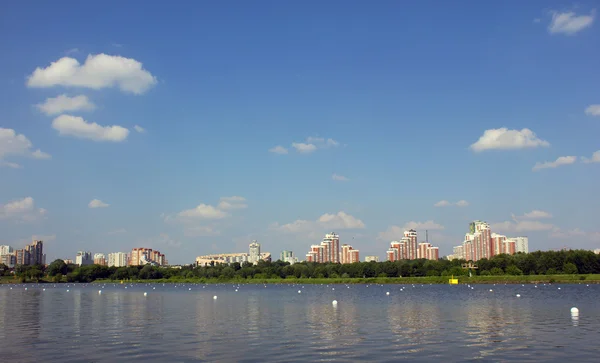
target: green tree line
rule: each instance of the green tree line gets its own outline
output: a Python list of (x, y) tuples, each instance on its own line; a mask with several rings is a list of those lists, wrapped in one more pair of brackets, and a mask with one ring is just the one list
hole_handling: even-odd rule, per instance
[[(482, 259), (476, 262), (477, 269), (468, 270), (461, 267), (465, 260), (406, 260), (391, 262), (359, 262), (350, 264), (316, 263), (303, 262), (292, 265), (281, 261), (270, 262), (260, 261), (256, 266), (248, 263), (214, 264), (206, 266), (185, 266), (181, 268), (160, 267), (147, 265), (143, 266), (111, 267), (96, 265), (77, 266), (65, 264), (63, 260), (55, 260), (45, 268), (39, 265), (29, 266), (17, 266), (14, 272), (22, 281), (31, 280), (36, 281), (45, 277), (54, 282), (91, 282), (98, 279), (123, 280), (184, 279), (219, 279), (224, 281), (231, 280), (304, 278), (356, 278), (389, 277), (454, 276), (468, 275), (470, 271), (474, 275), (543, 275), (566, 274), (600, 274), (600, 256), (588, 250), (570, 250), (568, 251), (539, 251), (527, 254), (519, 253), (515, 255), (500, 255), (487, 259)], [(5, 275), (10, 273), (7, 267), (0, 264), (0, 272)]]

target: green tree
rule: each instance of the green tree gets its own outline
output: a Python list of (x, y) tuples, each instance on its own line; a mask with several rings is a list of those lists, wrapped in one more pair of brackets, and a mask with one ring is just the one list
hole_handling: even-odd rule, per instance
[(571, 263), (565, 263), (563, 267), (563, 273), (566, 274), (577, 274), (578, 272), (577, 266), (575, 264)]
[(49, 265), (46, 271), (49, 276), (54, 276), (60, 273), (64, 275), (68, 272), (68, 267), (65, 262), (61, 259), (56, 259)]
[(499, 267), (495, 267), (490, 270), (491, 275), (497, 276), (502, 275), (504, 275), (504, 271), (500, 268)]
[(515, 276), (519, 275), (523, 275), (523, 272), (517, 267), (513, 265), (511, 265), (506, 268), (506, 274), (511, 275), (515, 275)]

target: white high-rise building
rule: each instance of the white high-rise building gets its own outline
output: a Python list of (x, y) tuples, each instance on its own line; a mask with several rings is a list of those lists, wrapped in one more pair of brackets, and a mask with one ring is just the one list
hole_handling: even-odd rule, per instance
[(249, 246), (249, 253), (248, 262), (255, 264), (257, 264), (260, 258), (260, 244), (255, 240), (253, 240), (251, 244)]
[(114, 253), (109, 253), (108, 256), (108, 266), (122, 267), (126, 267), (127, 265), (127, 253), (123, 252), (116, 252)]
[(92, 253), (88, 251), (79, 251), (76, 256), (75, 263), (75, 264), (80, 266), (85, 265), (89, 265), (93, 264), (93, 262)]
[(514, 238), (510, 238), (515, 241), (515, 248), (516, 252), (529, 253), (528, 244), (528, 237), (512, 237)]
[(0, 256), (5, 255), (9, 255), (9, 254), (13, 253), (13, 249), (11, 246), (5, 245), (1, 245), (0, 248)]
[(373, 261), (374, 262), (378, 262), (380, 261), (379, 256), (376, 256), (372, 255), (370, 256), (366, 256), (365, 258), (365, 262), (369, 262)]

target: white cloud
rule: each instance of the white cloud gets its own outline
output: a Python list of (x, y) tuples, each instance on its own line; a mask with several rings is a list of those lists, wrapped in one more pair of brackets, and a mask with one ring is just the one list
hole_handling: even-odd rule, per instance
[(280, 145), (278, 145), (268, 150), (269, 152), (279, 154), (288, 154), (288, 149)]
[(142, 63), (134, 59), (104, 54), (89, 55), (82, 66), (75, 58), (63, 57), (45, 68), (38, 68), (27, 78), (27, 87), (44, 88), (56, 86), (75, 87), (85, 87), (95, 89), (111, 87), (119, 87), (122, 91), (137, 94), (143, 93), (157, 83), (156, 77), (142, 67)]
[(444, 226), (434, 222), (433, 220), (429, 220), (424, 222), (419, 222), (411, 221), (405, 224), (403, 228), (406, 230), (413, 229), (418, 231), (419, 230), (442, 230), (445, 228)]
[(19, 221), (33, 221), (46, 215), (47, 211), (42, 208), (36, 208), (34, 200), (32, 197), (27, 197), (18, 200), (14, 200), (0, 206), (0, 219), (9, 219)]
[(366, 227), (363, 221), (342, 211), (341, 211), (336, 214), (324, 214), (315, 221), (299, 220), (286, 224), (282, 225), (275, 223), (270, 226), (271, 229), (289, 233), (305, 233), (319, 231), (346, 229), (362, 229)]
[(522, 216), (518, 217), (515, 218), (519, 219), (539, 219), (552, 218), (552, 214), (548, 212), (540, 210), (533, 210), (532, 212), (526, 213)]
[(84, 95), (81, 95), (73, 97), (69, 97), (63, 94), (53, 98), (49, 98), (43, 103), (35, 105), (39, 110), (43, 112), (47, 115), (53, 115), (71, 111), (89, 111), (94, 110), (96, 106)]
[[(306, 142), (295, 142), (291, 144), (292, 148), (296, 149), (297, 153), (304, 153), (306, 154), (311, 153), (319, 149), (323, 149), (340, 146), (339, 142), (331, 138), (315, 137), (307, 137)], [(268, 151), (275, 152), (275, 149), (280, 148), (280, 145)], [(287, 153), (287, 149), (281, 147), (281, 151), (285, 150), (286, 151), (281, 153)]]
[(33, 145), (29, 139), (24, 134), (18, 134), (12, 129), (0, 128), (0, 166), (5, 166), (13, 168), (20, 168), (21, 166), (13, 162), (5, 161), (6, 157), (10, 156), (25, 157), (30, 157), (36, 159), (51, 159), (50, 155), (38, 149), (36, 150), (32, 150)]
[(476, 152), (495, 149), (502, 150), (510, 150), (540, 147), (547, 147), (551, 145), (548, 142), (538, 138), (534, 132), (526, 128), (520, 130), (510, 130), (506, 128), (500, 128), (498, 129), (491, 129), (485, 130), (483, 134), (478, 141), (471, 145), (470, 149)]
[(54, 234), (52, 235), (32, 235), (30, 239), (29, 238), (29, 242), (33, 240), (40, 240), (44, 242), (45, 243), (50, 242), (56, 240), (56, 235)]
[(96, 123), (89, 123), (81, 117), (66, 115), (61, 115), (53, 120), (52, 127), (59, 132), (60, 135), (65, 136), (72, 136), (77, 138), (88, 139), (96, 141), (119, 142), (126, 140), (129, 133), (128, 129), (117, 125), (109, 126), (102, 126)]
[(492, 224), (490, 227), (493, 232), (507, 233), (516, 232), (539, 231), (553, 230), (556, 227), (554, 225), (545, 223), (538, 221), (525, 220), (523, 221), (508, 221)]
[(147, 131), (144, 128), (138, 125), (135, 125), (134, 128), (135, 131), (139, 133), (144, 133)]
[(317, 148), (314, 144), (300, 143), (292, 143), (292, 147), (296, 149), (297, 152), (302, 153), (309, 153), (313, 152), (317, 150)]
[(589, 105), (585, 110), (585, 114), (592, 116), (600, 116), (600, 104)]
[(434, 204), (434, 207), (444, 207), (449, 206), (452, 204), (446, 200), (442, 200)]
[(217, 208), (221, 210), (243, 209), (248, 207), (249, 206), (245, 203), (246, 199), (242, 197), (238, 196), (233, 196), (231, 197), (224, 197), (220, 198), (220, 201)]
[(227, 217), (229, 214), (213, 206), (205, 204), (201, 204), (196, 207), (192, 209), (184, 210), (178, 213), (177, 216), (183, 218), (206, 219), (219, 219)]
[(348, 181), (350, 180), (346, 177), (342, 175), (339, 175), (334, 173), (332, 176), (332, 179), (336, 181)]
[(548, 27), (549, 33), (554, 34), (560, 33), (570, 35), (572, 35), (592, 25), (595, 17), (595, 11), (593, 11), (588, 15), (577, 15), (573, 12), (562, 12), (552, 11), (552, 19)]
[(88, 205), (89, 208), (104, 208), (109, 207), (109, 204), (105, 203), (98, 199), (94, 199), (90, 201)]
[(230, 211), (247, 208), (246, 199), (240, 196), (220, 197), (217, 207), (203, 203), (194, 208), (190, 209), (184, 210), (174, 215), (169, 215), (161, 214), (161, 218), (166, 222), (182, 223), (185, 227), (184, 232), (190, 235), (201, 235), (218, 234), (213, 227), (209, 227), (202, 225), (198, 225), (199, 222), (210, 220), (214, 221), (223, 219), (231, 216)]
[(395, 226), (389, 226), (387, 230), (383, 232), (379, 232), (378, 235), (377, 239), (387, 241), (400, 240), (403, 236), (404, 229), (398, 226), (393, 225)]
[(575, 163), (577, 161), (577, 157), (575, 156), (561, 156), (554, 161), (552, 162), (536, 163), (532, 169), (534, 171), (538, 171), (542, 169), (551, 168), (556, 168), (563, 165), (567, 165)]
[(181, 246), (181, 242), (178, 240), (174, 239), (167, 234), (163, 233), (161, 233), (158, 238), (157, 240), (158, 244), (163, 245), (165, 245), (174, 248), (178, 248)]
[(593, 153), (591, 158), (582, 157), (582, 161), (585, 163), (600, 163), (600, 150), (597, 151)]
[(456, 206), (461, 207), (466, 207), (470, 204), (465, 200), (461, 200), (456, 203)]

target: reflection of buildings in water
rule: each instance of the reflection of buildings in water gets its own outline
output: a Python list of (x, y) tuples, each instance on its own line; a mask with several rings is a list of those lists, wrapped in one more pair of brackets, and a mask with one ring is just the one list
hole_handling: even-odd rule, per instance
[(422, 301), (415, 301), (405, 300), (400, 303), (390, 303), (388, 306), (388, 321), (391, 331), (396, 335), (399, 346), (406, 348), (410, 351), (415, 351), (413, 347), (433, 342), (428, 338), (438, 335), (441, 321), (441, 315), (438, 303), (430, 303)]
[(360, 342), (365, 337), (361, 337), (358, 331), (357, 320), (357, 309), (351, 299), (342, 301), (336, 306), (332, 305), (331, 302), (319, 301), (315, 301), (311, 302), (307, 309), (307, 319), (313, 332), (314, 339), (312, 340), (320, 350), (320, 354), (326, 356), (330, 359), (337, 355), (344, 355), (344, 358), (351, 359), (350, 355), (354, 352), (352, 349), (344, 349), (344, 347), (350, 347)]
[(486, 357), (499, 350), (518, 349), (525, 348), (524, 342), (533, 336), (533, 332), (531, 328), (532, 316), (532, 306), (529, 300), (512, 301), (507, 297), (501, 298), (475, 299), (468, 302), (464, 307), (466, 314), (466, 326), (465, 333), (469, 336), (466, 340), (466, 346), (481, 346), (480, 357)]

